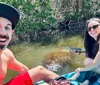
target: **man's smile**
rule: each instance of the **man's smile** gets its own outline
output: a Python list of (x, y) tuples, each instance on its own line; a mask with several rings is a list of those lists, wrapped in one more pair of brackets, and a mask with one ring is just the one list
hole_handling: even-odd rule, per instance
[(0, 36), (0, 44), (5, 44), (6, 42), (9, 38), (6, 36)]

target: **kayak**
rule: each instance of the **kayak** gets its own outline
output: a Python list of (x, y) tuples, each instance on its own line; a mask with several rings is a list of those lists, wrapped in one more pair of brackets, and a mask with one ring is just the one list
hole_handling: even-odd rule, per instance
[[(100, 75), (95, 73), (91, 71), (87, 71), (85, 72), (80, 72), (80, 76), (75, 80), (71, 80), (70, 83), (73, 85), (78, 85), (86, 80), (89, 80), (89, 85), (100, 85)], [(62, 77), (66, 78), (66, 81), (69, 77), (70, 79), (75, 73), (76, 72), (73, 72), (69, 73), (59, 76)], [(40, 81), (38, 82), (34, 85), (38, 85), (46, 82), (44, 82), (44, 81)]]
[[(74, 85), (79, 85), (79, 84), (84, 82), (85, 80), (89, 80), (89, 85), (100, 85), (100, 75), (95, 73), (91, 71), (88, 71), (84, 72), (80, 72), (80, 76), (75, 80), (69, 82)], [(76, 72), (72, 72), (67, 74), (61, 75), (67, 79), (72, 77), (75, 73)]]

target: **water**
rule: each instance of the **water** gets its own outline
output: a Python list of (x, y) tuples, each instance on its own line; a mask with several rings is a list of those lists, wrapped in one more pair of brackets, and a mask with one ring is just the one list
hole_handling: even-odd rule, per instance
[[(44, 63), (42, 63), (44, 59), (44, 56), (50, 52), (56, 49), (56, 46), (54, 45), (42, 46), (38, 44), (30, 44), (24, 43), (22, 44), (10, 46), (9, 47), (13, 52), (15, 56), (16, 59), (24, 64), (30, 68), (32, 68), (38, 65), (42, 65)], [(51, 68), (49, 67), (47, 67), (48, 69), (54, 69), (52, 70), (55, 72), (61, 75), (65, 73), (67, 73), (73, 71), (78, 67), (83, 65), (83, 59), (84, 59), (83, 55), (77, 55), (76, 53), (76, 57), (75, 55), (74, 60), (71, 65), (66, 65), (62, 67), (62, 66), (54, 64), (53, 67), (53, 68), (52, 67), (52, 66), (51, 64)], [(8, 70), (7, 76), (6, 77), (3, 82), (5, 83), (6, 82), (11, 79), (15, 76), (19, 74), (18, 73), (14, 71)], [(77, 62), (78, 61), (80, 62)]]
[(46, 65), (46, 68), (49, 70), (56, 72), (58, 72), (58, 68), (59, 70), (62, 66), (58, 64), (54, 63), (53, 63), (49, 65)]
[[(41, 44), (30, 44), (25, 43), (17, 45), (9, 46), (9, 50), (10, 48), (14, 54), (16, 59), (24, 64), (30, 68), (36, 67), (38, 65), (42, 65), (42, 62), (44, 58), (44, 56), (57, 47), (53, 45), (43, 46), (39, 45)], [(16, 75), (18, 74), (18, 73), (14, 71), (8, 70), (7, 76), (5, 78), (3, 82), (6, 82), (12, 78)]]

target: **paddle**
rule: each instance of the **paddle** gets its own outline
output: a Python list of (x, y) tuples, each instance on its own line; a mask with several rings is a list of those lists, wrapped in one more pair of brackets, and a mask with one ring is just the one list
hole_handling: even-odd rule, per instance
[(80, 48), (70, 47), (65, 47), (64, 50), (69, 50), (75, 53), (80, 53), (78, 54), (85, 53), (85, 49), (84, 48)]

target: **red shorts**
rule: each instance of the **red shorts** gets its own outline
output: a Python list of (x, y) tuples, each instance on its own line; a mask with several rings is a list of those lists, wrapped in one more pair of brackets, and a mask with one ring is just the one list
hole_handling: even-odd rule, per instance
[(32, 82), (32, 81), (28, 73), (29, 72), (24, 72), (26, 73), (23, 73), (17, 76), (5, 84), (2, 85), (33, 85)]

